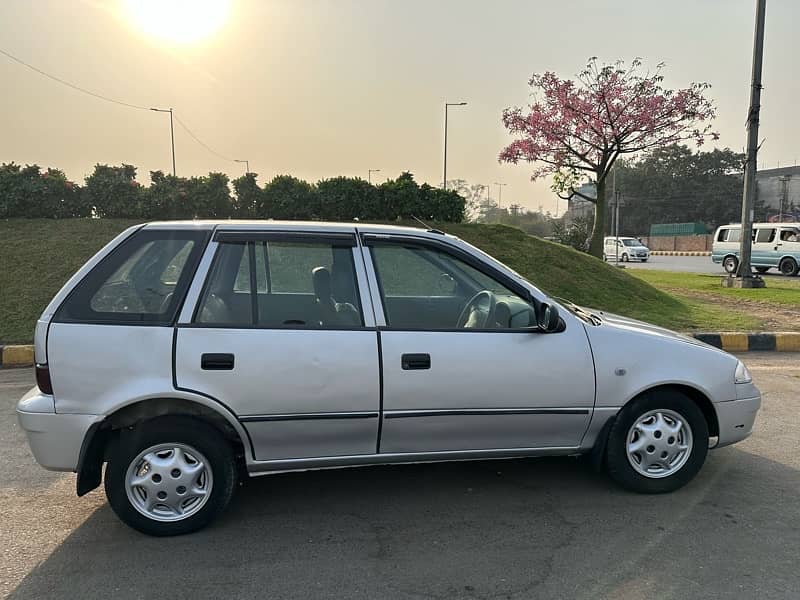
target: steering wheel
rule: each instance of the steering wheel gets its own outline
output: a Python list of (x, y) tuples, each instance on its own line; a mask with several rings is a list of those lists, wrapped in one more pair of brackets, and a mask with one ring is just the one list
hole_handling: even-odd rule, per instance
[(467, 302), (458, 319), (457, 324), (457, 328), (486, 328), (488, 324), (494, 324), (497, 301), (495, 294), (489, 290), (482, 290), (476, 294)]

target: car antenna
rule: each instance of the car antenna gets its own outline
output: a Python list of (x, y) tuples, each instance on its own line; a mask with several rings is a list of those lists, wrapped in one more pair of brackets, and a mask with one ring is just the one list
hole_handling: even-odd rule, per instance
[(424, 226), (428, 232), (441, 234), (444, 235), (444, 232), (438, 229), (433, 228), (431, 227), (426, 223), (425, 222), (414, 215), (411, 215), (413, 219)]

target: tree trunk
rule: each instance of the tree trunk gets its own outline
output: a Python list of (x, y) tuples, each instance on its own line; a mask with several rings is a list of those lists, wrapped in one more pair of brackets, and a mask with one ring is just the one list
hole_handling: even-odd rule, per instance
[(606, 207), (605, 179), (596, 183), (596, 198), (593, 229), (590, 241), (589, 254), (602, 259), (604, 246)]

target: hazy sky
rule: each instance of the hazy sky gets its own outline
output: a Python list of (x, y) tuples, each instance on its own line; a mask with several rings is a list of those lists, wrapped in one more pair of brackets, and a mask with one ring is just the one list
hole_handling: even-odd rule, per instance
[[(503, 201), (554, 210), (556, 201), (545, 183), (530, 184), (528, 166), (499, 165), (496, 156), (508, 139), (500, 122), (502, 108), (527, 102), (529, 75), (548, 69), (570, 77), (594, 54), (604, 60), (641, 56), (649, 66), (665, 60), (667, 85), (675, 87), (708, 80), (719, 112), (715, 127), (723, 134), (719, 145), (740, 149), (744, 146), (755, 0), (231, 0), (227, 19), (218, 31), (194, 43), (170, 42), (147, 33), (132, 17), (123, 0), (1, 0), (0, 5), (0, 48), (50, 73), (107, 96), (142, 106), (171, 106), (196, 135), (223, 156), (248, 159), (262, 182), (285, 172), (311, 181), (342, 174), (367, 178), (367, 169), (382, 169), (373, 182), (410, 170), (422, 181), (439, 184), (442, 172), (443, 102), (466, 101), (470, 104), (450, 111), (448, 177), (483, 183), (504, 182)], [(168, 115), (116, 106), (68, 89), (0, 56), (3, 107), (0, 111), (0, 162), (35, 163), (64, 169), (71, 178), (81, 181), (96, 163), (130, 163), (139, 167), (139, 181), (149, 182), (149, 170), (171, 170)], [(760, 165), (793, 164), (800, 159), (800, 120), (797, 112), (800, 84), (799, 0), (768, 0), (766, 34)], [(198, 175), (214, 170), (238, 176), (244, 168), (208, 152), (176, 125), (177, 174)]]

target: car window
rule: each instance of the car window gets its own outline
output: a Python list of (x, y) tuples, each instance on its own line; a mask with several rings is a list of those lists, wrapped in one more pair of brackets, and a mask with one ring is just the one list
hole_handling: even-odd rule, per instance
[(731, 242), (738, 243), (741, 239), (741, 229), (726, 229), (727, 234), (725, 240), (727, 242)]
[(780, 236), (781, 241), (789, 241), (791, 242), (800, 241), (800, 230), (794, 229), (786, 229), (781, 231)]
[(774, 228), (761, 228), (757, 230), (754, 241), (757, 243), (767, 243), (771, 242), (775, 239), (775, 235), (776, 231)]
[(369, 248), (377, 276), (387, 325), (394, 328), (439, 330), (456, 328), (497, 329), (529, 327), (535, 324), (534, 309), (527, 301), (491, 276), (449, 253), (435, 249), (410, 245), (376, 243)]
[(69, 322), (81, 321), (102, 322), (137, 322), (160, 323), (171, 322), (199, 258), (206, 233), (189, 231), (140, 230), (122, 243), (92, 270), (78, 285), (59, 310), (55, 318)]
[(363, 326), (351, 246), (337, 246), (330, 242), (297, 243), (291, 242), (252, 241), (248, 242), (224, 242), (220, 244), (196, 311), (194, 321), (201, 324), (221, 326), (253, 326), (269, 328), (300, 327), (339, 329)]

